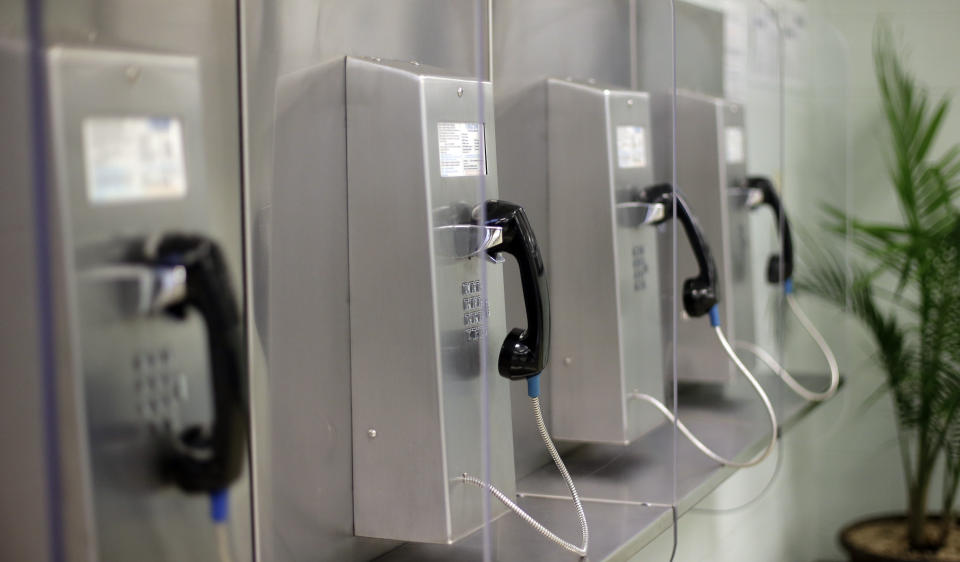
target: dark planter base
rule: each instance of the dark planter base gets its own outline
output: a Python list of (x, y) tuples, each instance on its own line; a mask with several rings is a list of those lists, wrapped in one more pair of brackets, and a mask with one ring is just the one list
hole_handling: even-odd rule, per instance
[[(886, 549), (892, 552), (884, 552), (866, 548), (851, 538), (854, 534), (858, 534), (872, 527), (876, 528), (878, 533), (877, 538), (888, 544), (906, 545), (906, 517), (902, 515), (887, 515), (874, 517), (856, 522), (843, 528), (839, 535), (840, 544), (848, 554), (850, 562), (960, 562), (960, 550), (956, 547), (960, 542), (960, 529), (955, 525), (951, 531), (945, 547), (939, 551), (894, 553), (892, 549)], [(939, 524), (940, 516), (930, 516), (927, 521), (932, 524)]]

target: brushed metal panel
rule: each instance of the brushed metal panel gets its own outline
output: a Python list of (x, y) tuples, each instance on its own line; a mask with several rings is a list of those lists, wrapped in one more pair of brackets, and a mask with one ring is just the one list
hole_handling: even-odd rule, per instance
[[(525, 206), (535, 232), (546, 233), (549, 227), (547, 216), (547, 174), (548, 166), (546, 77), (593, 78), (600, 82), (625, 87), (630, 87), (631, 68), (628, 3), (617, 0), (583, 2), (579, 0), (495, 0), (493, 10), (493, 69), (500, 151), (501, 191), (504, 198)], [(518, 476), (523, 476), (550, 461), (530, 419), (528, 399), (522, 388), (512, 388), (515, 450)], [(519, 287), (517, 269), (508, 264), (506, 271), (508, 322), (512, 325), (523, 325), (521, 295), (512, 288)], [(545, 418), (551, 419), (551, 372), (557, 366), (551, 363), (545, 371), (540, 385)], [(541, 251), (550, 256), (550, 241), (541, 235)], [(561, 445), (561, 453), (571, 449), (570, 445)]]
[(372, 558), (390, 546), (389, 542), (354, 538), (350, 509), (334, 510), (327, 506), (352, 506), (349, 334), (350, 321), (348, 295), (345, 76), (344, 57), (286, 75), (278, 79), (276, 92), (274, 160), (271, 202), (255, 212), (256, 241), (270, 245), (254, 247), (256, 274), (269, 280), (260, 287), (270, 292), (259, 296), (260, 313), (267, 317), (263, 341), (270, 368), (264, 398), (276, 406), (263, 413), (257, 458), (278, 461), (257, 463), (261, 485), (256, 510), (268, 525), (262, 539), (270, 542), (261, 546), (264, 558), (272, 561), (278, 553), (320, 553), (329, 559)]
[[(355, 532), (359, 535), (427, 542), (452, 542), (482, 526), (482, 491), (455, 480), (462, 473), (483, 474), (483, 454), (490, 454), (491, 482), (511, 496), (515, 490), (508, 385), (496, 372), (497, 355), (505, 334), (502, 272), (482, 257), (453, 259), (442, 254), (438, 217), (459, 205), (471, 210), (497, 194), (496, 138), (491, 84), (443, 74), (423, 65), (348, 57), (346, 64), (351, 356)], [(487, 176), (444, 177), (440, 174), (438, 131), (439, 122), (483, 122)], [(467, 337), (463, 287), (470, 282), (486, 284), (480, 294), (487, 298), (490, 346)], [(490, 452), (479, 446), (484, 417), (490, 420)], [(489, 410), (481, 402), (482, 385), (488, 385)], [(502, 506), (493, 505), (494, 517), (506, 511)], [(482, 91), (484, 116), (477, 115)], [(485, 372), (481, 370), (480, 353), (485, 354)]]
[[(642, 93), (576, 81), (552, 79), (548, 80), (548, 107), (550, 260), (549, 266), (552, 295), (553, 333), (551, 382), (552, 432), (557, 439), (627, 444), (663, 421), (659, 413), (641, 404), (631, 404), (626, 395), (634, 390), (663, 398), (664, 381), (663, 348), (666, 315), (661, 317), (658, 266), (657, 227), (646, 225), (634, 226), (618, 222), (616, 203), (632, 190), (653, 185), (648, 96)], [(647, 140), (644, 167), (621, 168), (616, 157), (618, 126), (643, 127)]]
[[(675, 82), (677, 88), (713, 96), (722, 96), (724, 92), (724, 14), (720, 11), (682, 0), (642, 0), (637, 3), (638, 52), (637, 65), (638, 85), (641, 89), (653, 92), (672, 91)], [(674, 59), (671, 44), (677, 49), (674, 66)], [(672, 15), (676, 16), (676, 24), (673, 23)]]

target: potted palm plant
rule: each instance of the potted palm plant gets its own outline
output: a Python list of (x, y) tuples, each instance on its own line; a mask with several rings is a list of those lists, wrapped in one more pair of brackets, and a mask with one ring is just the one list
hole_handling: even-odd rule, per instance
[[(960, 532), (956, 531), (954, 504), (960, 481), (960, 214), (954, 200), (960, 188), (960, 144), (935, 157), (932, 152), (951, 104), (946, 97), (935, 101), (904, 66), (889, 27), (880, 22), (874, 36), (874, 64), (890, 145), (886, 160), (894, 197), (900, 210), (900, 221), (874, 222), (848, 215), (837, 208), (825, 207), (828, 231), (851, 242), (855, 255), (851, 262), (825, 249), (816, 250), (817, 259), (798, 282), (798, 288), (837, 305), (857, 318), (867, 329), (876, 345), (878, 361), (894, 404), (907, 497), (906, 514), (862, 521), (844, 528), (839, 539), (854, 561), (935, 560), (960, 560)], [(939, 466), (944, 479), (938, 486), (934, 479)], [(939, 503), (930, 498), (939, 489)]]

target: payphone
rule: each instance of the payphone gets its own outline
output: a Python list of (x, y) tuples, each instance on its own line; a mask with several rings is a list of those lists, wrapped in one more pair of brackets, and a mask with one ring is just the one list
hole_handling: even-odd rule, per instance
[(54, 162), (67, 291), (72, 371), (83, 398), (77, 425), (85, 430), (80, 448), (88, 463), (84, 495), (89, 498), (97, 556), (101, 560), (209, 560), (226, 554), (227, 495), (244, 474), (247, 433), (246, 384), (242, 358), (242, 322), (224, 249), (208, 231), (207, 218), (211, 204), (205, 178), (200, 99), (200, 71), (195, 58), (88, 49), (53, 48), (48, 57)]
[[(550, 273), (555, 297), (556, 338), (551, 373), (554, 435), (565, 439), (627, 444), (661, 422), (660, 415), (677, 424), (681, 432), (708, 457), (729, 466), (748, 466), (760, 462), (771, 450), (776, 438), (776, 417), (766, 393), (730, 346), (721, 328), (719, 274), (704, 230), (684, 197), (669, 182), (656, 184), (648, 94), (583, 81), (552, 79), (547, 82), (549, 167)], [(661, 292), (660, 287), (673, 285), (672, 268), (673, 253), (688, 267), (680, 269), (682, 314), (687, 323), (708, 315), (716, 340), (706, 340), (724, 354), (708, 368), (713, 371), (730, 362), (746, 377), (763, 402), (772, 426), (770, 444), (755, 457), (743, 463), (722, 458), (700, 441), (663, 405), (664, 383), (671, 375), (672, 290)], [(662, 226), (675, 217), (687, 243), (670, 252), (671, 231)], [(677, 353), (683, 362), (687, 355), (700, 353), (693, 342), (681, 341)], [(701, 320), (688, 329), (703, 341), (709, 333)], [(590, 221), (570, 219), (588, 215)]]
[[(496, 141), (491, 83), (453, 75), (416, 63), (347, 56), (345, 64), (353, 451), (354, 517), (356, 535), (423, 542), (451, 543), (485, 525), (481, 487), (505, 506), (491, 511), (494, 518), (511, 510), (545, 536), (570, 551), (585, 556), (588, 541), (586, 520), (576, 491), (546, 431), (539, 408), (539, 375), (548, 362), (551, 324), (545, 265), (523, 208), (498, 199)], [(514, 501), (515, 480), (509, 388), (501, 377), (526, 380), (538, 428), (573, 497), (581, 525), (582, 543), (578, 546), (562, 540), (525, 513)], [(527, 327), (506, 332), (502, 262), (510, 254), (519, 265)], [(480, 443), (484, 423), (489, 423), (489, 472), (484, 471), (484, 449)]]
[[(696, 208), (717, 210), (700, 216), (707, 238), (715, 243), (720, 279), (720, 290), (726, 297), (720, 312), (731, 332), (735, 347), (749, 352), (757, 357), (783, 379), (789, 387), (808, 400), (821, 400), (833, 395), (839, 383), (839, 372), (835, 358), (826, 342), (796, 303), (792, 284), (793, 251), (791, 234), (782, 206), (771, 181), (767, 178), (748, 176), (746, 167), (747, 143), (743, 106), (738, 103), (679, 90), (676, 94), (675, 136), (671, 132), (674, 126), (674, 94), (658, 94), (653, 97), (652, 111), (658, 142), (654, 144), (657, 177), (661, 181), (670, 181), (675, 158), (677, 183)], [(806, 390), (764, 349), (756, 345), (753, 272), (750, 256), (749, 218), (751, 211), (765, 205), (770, 206), (778, 223), (781, 245), (780, 253), (770, 257), (765, 267), (767, 282), (774, 284), (783, 283), (788, 306), (825, 355), (831, 372), (830, 388), (819, 393)], [(721, 383), (729, 380), (730, 371), (716, 368), (724, 352), (703, 337), (703, 333), (694, 329), (688, 318), (682, 317), (677, 328), (678, 345), (691, 350), (678, 358), (677, 375), (682, 383)], [(678, 265), (679, 273), (685, 275), (694, 265), (681, 255)]]
[[(719, 315), (732, 340), (743, 339), (753, 342), (753, 290), (748, 242), (748, 210), (743, 201), (744, 193), (729, 189), (743, 184), (746, 178), (746, 150), (743, 113), (740, 106), (718, 99), (679, 90), (676, 94), (676, 119), (674, 124), (674, 93), (658, 93), (651, 96), (651, 116), (654, 122), (655, 141), (653, 145), (656, 180), (660, 182), (675, 182), (693, 207), (701, 211), (698, 217), (706, 237), (711, 242), (718, 269)], [(677, 354), (676, 374), (681, 383), (724, 383), (730, 380), (733, 372), (722, 348), (687, 315), (681, 315), (677, 325), (677, 345), (684, 351)], [(678, 256), (677, 275), (682, 278), (693, 274), (698, 266), (690, 255), (680, 252)]]
[(822, 401), (834, 396), (840, 384), (839, 366), (832, 349), (796, 301), (793, 284), (794, 257), (792, 235), (788, 218), (781, 200), (771, 180), (761, 176), (752, 176), (747, 178), (746, 185), (740, 189), (744, 190), (747, 207), (752, 210), (765, 206), (769, 206), (773, 214), (780, 242), (780, 251), (768, 257), (765, 272), (765, 278), (769, 284), (782, 287), (788, 307), (818, 347), (827, 362), (830, 373), (830, 381), (827, 389), (820, 391), (810, 390), (798, 381), (767, 351), (751, 341), (734, 341), (735, 347), (750, 352), (764, 363), (785, 382), (789, 388), (805, 399), (811, 401)]
[(574, 80), (552, 79), (547, 80), (549, 194), (547, 198), (550, 244), (549, 266), (555, 325), (551, 357), (551, 428), (555, 437), (567, 440), (628, 444), (662, 422), (659, 413), (630, 405), (629, 392), (642, 392), (663, 400), (665, 364), (663, 343), (670, 339), (671, 324), (668, 315), (661, 315), (661, 282), (657, 272), (661, 249), (657, 244), (658, 229), (652, 223), (663, 219), (663, 207), (631, 200), (633, 192), (654, 183), (648, 94)]

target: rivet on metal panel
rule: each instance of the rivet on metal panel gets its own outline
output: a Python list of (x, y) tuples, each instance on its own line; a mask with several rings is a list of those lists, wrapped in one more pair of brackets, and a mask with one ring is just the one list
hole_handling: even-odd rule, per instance
[(458, 87), (457, 89), (457, 93), (458, 97), (462, 97), (463, 95), (463, 89), (462, 87)]
[(572, 357), (564, 357), (563, 360), (564, 365), (571, 365), (573, 361)]
[(632, 99), (628, 99), (626, 102), (627, 106), (631, 106), (631, 108), (634, 104), (634, 100)]
[(372, 439), (377, 437), (377, 432), (375, 429), (371, 428), (367, 430), (368, 437)]
[(124, 72), (126, 77), (128, 81), (132, 83), (137, 81), (141, 73), (141, 68), (136, 65), (131, 65), (126, 67)]

